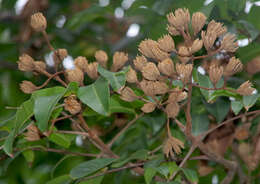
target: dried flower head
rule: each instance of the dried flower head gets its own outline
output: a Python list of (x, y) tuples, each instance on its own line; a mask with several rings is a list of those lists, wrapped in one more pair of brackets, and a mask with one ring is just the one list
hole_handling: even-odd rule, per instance
[(107, 67), (108, 57), (107, 53), (106, 52), (102, 50), (99, 50), (95, 52), (95, 57), (97, 61), (102, 67), (106, 68)]
[(81, 105), (77, 100), (75, 95), (72, 95), (70, 96), (66, 98), (65, 98), (64, 102), (65, 106), (64, 105), (65, 110), (69, 111), (72, 115), (79, 113), (81, 110)]
[(147, 102), (149, 103), (144, 104), (142, 108), (141, 109), (143, 112), (148, 113), (153, 112), (155, 110), (156, 106), (156, 104), (152, 102)]
[(232, 57), (229, 61), (228, 63), (225, 67), (224, 72), (224, 76), (231, 76), (236, 73), (242, 71), (243, 67), (243, 65), (240, 60), (235, 58), (236, 57)]
[(191, 47), (190, 48), (190, 53), (194, 53), (198, 51), (202, 48), (203, 44), (203, 41), (199, 39), (196, 39), (193, 43)]
[(169, 13), (167, 16), (168, 21), (170, 25), (175, 27), (178, 31), (184, 31), (185, 29), (188, 30), (188, 25), (190, 21), (190, 14), (188, 10), (189, 9), (183, 8), (185, 9), (178, 8), (180, 9), (175, 10), (174, 15), (173, 13)]
[(172, 102), (168, 104), (167, 105), (165, 109), (166, 113), (169, 119), (170, 118), (175, 118), (179, 113), (180, 108), (177, 102)]
[(86, 72), (89, 77), (94, 80), (98, 78), (99, 74), (98, 76), (98, 63), (96, 62), (91, 62), (93, 63), (89, 63), (86, 68)]
[(126, 75), (126, 81), (130, 83), (134, 83), (138, 82), (136, 71), (131, 68), (133, 67), (130, 67), (130, 68)]
[(164, 82), (154, 81), (143, 80), (140, 82), (140, 86), (143, 91), (146, 95), (151, 96), (162, 94), (163, 94), (167, 93), (168, 89), (168, 87)]
[(176, 66), (176, 71), (183, 83), (183, 84), (187, 84), (190, 80), (191, 72), (192, 74), (193, 65), (191, 64), (181, 64), (177, 63)]
[(211, 65), (209, 69), (209, 77), (214, 86), (216, 86), (216, 85), (221, 78), (223, 74), (224, 70), (222, 66)]
[(127, 87), (123, 88), (123, 89), (120, 94), (120, 98), (125, 101), (130, 102), (131, 102), (138, 99), (138, 97), (131, 88)]
[(191, 55), (191, 53), (190, 53), (188, 48), (184, 46), (180, 46), (178, 50), (178, 55), (180, 55), (182, 57), (186, 57)]
[(168, 25), (167, 26), (167, 30), (169, 33), (170, 34), (173, 36), (181, 35), (180, 34), (180, 33), (175, 27)]
[(30, 56), (28, 54), (24, 54), (19, 57), (18, 66), (19, 70), (24, 71), (33, 71), (34, 69), (34, 59)]
[(159, 39), (158, 42), (159, 47), (162, 51), (167, 52), (171, 52), (175, 50), (175, 46), (174, 41), (170, 35), (165, 35)]
[(216, 36), (217, 37), (221, 36), (225, 33), (227, 32), (227, 28), (225, 26), (224, 27), (222, 23), (216, 22), (214, 20), (210, 21), (210, 22), (207, 27), (207, 34), (210, 33), (214, 33)]
[(178, 56), (178, 58), (181, 62), (181, 63), (185, 64), (188, 63), (191, 57), (184, 57)]
[(60, 62), (64, 60), (68, 55), (68, 53), (66, 49), (58, 49), (54, 52), (56, 52), (56, 54), (59, 58)]
[(160, 73), (158, 69), (154, 63), (150, 62), (148, 62), (142, 69), (141, 71), (144, 78), (150, 80), (157, 80), (159, 78), (160, 74)]
[(221, 49), (226, 51), (227, 52), (235, 52), (238, 48), (238, 43), (236, 41), (236, 36), (233, 34), (227, 33), (223, 38), (222, 42), (221, 43)]
[(178, 88), (174, 88), (172, 92), (170, 94), (167, 101), (169, 103), (179, 102), (182, 101), (187, 98), (187, 92), (183, 91), (182, 90)]
[(46, 63), (41, 61), (35, 61), (34, 63), (34, 67), (36, 71), (45, 71), (46, 69)]
[(204, 46), (208, 52), (211, 51), (212, 48), (217, 37), (218, 36), (214, 33), (206, 33), (204, 30), (203, 32), (202, 30), (201, 35), (203, 42)]
[(197, 12), (193, 14), (192, 17), (192, 26), (194, 35), (197, 35), (201, 30), (205, 24), (207, 18), (206, 17), (203, 13), (199, 12)]
[(86, 72), (87, 68), (88, 62), (86, 58), (82, 56), (78, 56), (74, 61), (74, 65), (80, 69), (84, 72)]
[(66, 70), (65, 73), (66, 79), (70, 82), (77, 82), (81, 85), (83, 84), (84, 78), (84, 74), (82, 70), (76, 67), (74, 69)]
[(111, 71), (115, 72), (122, 68), (128, 60), (128, 54), (127, 54), (123, 52), (115, 52), (113, 56), (113, 63), (111, 69)]
[(40, 132), (38, 128), (33, 124), (30, 124), (27, 128), (27, 132), (25, 133), (24, 134), (26, 140), (29, 141), (35, 141), (40, 140)]
[(32, 82), (28, 81), (22, 81), (22, 83), (20, 83), (20, 88), (23, 92), (27, 94), (31, 94), (32, 93), (38, 89), (37, 86), (35, 86)]
[(184, 143), (180, 140), (171, 136), (171, 137), (168, 138), (165, 143), (163, 147), (163, 152), (166, 156), (167, 158), (172, 157), (174, 157), (174, 153), (179, 154), (181, 153), (181, 149), (185, 148), (184, 147)]
[(33, 29), (37, 32), (41, 32), (46, 30), (47, 25), (47, 21), (43, 14), (39, 12), (34, 14), (31, 17), (30, 24)]
[(147, 61), (147, 59), (143, 56), (136, 56), (136, 57), (133, 61), (134, 65), (137, 70), (141, 71), (144, 66), (146, 65)]
[(174, 72), (174, 66), (173, 61), (169, 58), (168, 58), (164, 60), (158, 64), (158, 68), (161, 73), (168, 76), (172, 76), (172, 75)]
[(241, 95), (247, 96), (252, 95), (255, 90), (255, 88), (252, 88), (252, 84), (248, 81), (245, 82), (239, 86), (239, 88), (235, 91)]

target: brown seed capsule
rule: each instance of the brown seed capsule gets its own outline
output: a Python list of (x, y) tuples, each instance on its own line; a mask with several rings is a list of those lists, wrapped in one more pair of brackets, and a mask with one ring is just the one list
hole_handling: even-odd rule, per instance
[(190, 81), (190, 77), (192, 72), (193, 66), (192, 64), (181, 64), (177, 63), (176, 66), (176, 71), (183, 83), (186, 84)]
[(156, 108), (156, 104), (151, 102), (147, 102), (149, 103), (144, 104), (142, 108), (141, 109), (143, 112), (148, 113), (153, 112), (155, 109)]
[(229, 61), (228, 63), (225, 67), (224, 72), (224, 76), (231, 76), (236, 73), (239, 72), (241, 72), (243, 68), (243, 65), (240, 60), (235, 58), (236, 57), (232, 57)]
[(173, 36), (181, 35), (180, 34), (180, 33), (175, 27), (168, 25), (167, 26), (167, 30), (169, 33), (170, 34)]
[(193, 43), (190, 49), (190, 53), (194, 53), (198, 51), (202, 48), (203, 44), (203, 41), (198, 39), (196, 39)]
[(170, 76), (174, 73), (174, 66), (173, 61), (169, 58), (168, 58), (164, 60), (158, 64), (158, 68), (161, 73), (165, 75)]
[(187, 29), (188, 29), (188, 25), (190, 21), (190, 14), (187, 8), (182, 9), (178, 8), (180, 9), (175, 10), (174, 15), (173, 13), (169, 13), (167, 16), (168, 21), (170, 25), (175, 27), (178, 30), (183, 30), (183, 31)]
[(211, 51), (212, 48), (217, 37), (218, 36), (214, 33), (206, 33), (204, 30), (203, 32), (202, 30), (201, 35), (203, 42), (204, 46), (208, 52)]
[(171, 92), (168, 98), (167, 102), (169, 103), (173, 103), (182, 101), (187, 98), (187, 92), (183, 91), (182, 91), (178, 88), (174, 88), (173, 92)]
[(25, 133), (24, 134), (26, 140), (29, 141), (35, 141), (40, 140), (40, 132), (38, 128), (33, 124), (30, 124), (27, 128), (27, 132)]
[(209, 77), (214, 86), (216, 86), (216, 85), (221, 78), (223, 74), (224, 71), (222, 66), (219, 66), (211, 65), (209, 69)]
[(68, 53), (66, 49), (59, 49), (55, 51), (58, 56), (60, 60), (60, 62), (64, 60), (68, 55)]
[(127, 87), (123, 88), (123, 89), (120, 94), (121, 94), (120, 98), (125, 101), (130, 102), (131, 102), (138, 99), (138, 97), (131, 88)]
[(64, 102), (65, 106), (64, 105), (65, 110), (70, 112), (73, 116), (74, 115), (80, 112), (81, 110), (81, 105), (77, 100), (75, 95), (72, 95), (70, 96), (66, 98), (65, 98)]
[(154, 63), (150, 62), (148, 62), (142, 69), (141, 71), (144, 78), (148, 79), (149, 80), (157, 80), (159, 78), (160, 74), (159, 70), (158, 69)]
[(31, 17), (30, 23), (31, 27), (35, 30), (33, 31), (40, 32), (45, 31), (47, 26), (47, 21), (43, 14), (39, 12), (34, 14)]
[(159, 47), (153, 47), (155, 48), (151, 48), (154, 56), (154, 59), (158, 60), (156, 61), (161, 61), (169, 57), (170, 55), (166, 52), (162, 51)]
[(165, 52), (171, 52), (175, 50), (175, 45), (173, 40), (171, 36), (169, 35), (164, 35), (163, 37), (158, 40), (158, 45), (161, 50)]
[(34, 67), (36, 71), (46, 71), (46, 63), (45, 63), (41, 61), (35, 61), (34, 63)]
[(141, 71), (144, 66), (146, 65), (147, 61), (147, 59), (143, 56), (137, 56), (133, 61), (134, 65), (137, 70)]
[(153, 90), (155, 95), (161, 95), (167, 93), (169, 89), (166, 83), (159, 81), (155, 81), (154, 83), (153, 81), (153, 86), (154, 90)]
[(153, 53), (152, 48), (154, 48), (158, 47), (158, 43), (156, 41), (149, 39), (145, 39), (147, 40), (143, 40), (139, 45), (139, 46), (138, 50), (145, 56), (149, 58), (153, 58), (155, 57)]
[(209, 34), (213, 33), (217, 36), (215, 37), (218, 37), (222, 35), (227, 32), (227, 28), (225, 26), (224, 27), (222, 23), (216, 22), (213, 20), (211, 21), (210, 21), (207, 27), (207, 34)]
[(98, 76), (98, 63), (96, 62), (92, 62), (94, 63), (89, 63), (86, 68), (86, 72), (89, 77), (94, 80), (98, 78), (99, 74)]
[(207, 18), (206, 17), (203, 13), (199, 12), (197, 12), (193, 14), (192, 17), (192, 26), (194, 34), (195, 35), (197, 35), (201, 29), (202, 29), (205, 24)]
[(115, 52), (113, 56), (113, 63), (111, 69), (111, 71), (115, 72), (122, 68), (128, 60), (128, 54), (127, 54), (123, 52)]
[(179, 113), (180, 108), (177, 102), (174, 102), (170, 103), (167, 105), (165, 110), (168, 117), (171, 118), (175, 118)]
[(255, 88), (252, 88), (252, 84), (248, 81), (245, 82), (239, 86), (239, 88), (235, 91), (241, 95), (247, 96), (252, 95), (255, 90)]
[(140, 86), (143, 91), (146, 95), (151, 96), (163, 94), (167, 93), (169, 89), (167, 85), (163, 82), (157, 81), (153, 81), (143, 80), (140, 82)]
[(133, 67), (130, 67), (130, 68), (126, 75), (126, 81), (130, 83), (134, 83), (138, 82), (136, 71), (131, 68)]
[(191, 57), (184, 57), (178, 56), (178, 58), (181, 62), (181, 63), (185, 64), (189, 62), (190, 58)]
[(228, 33), (223, 37), (223, 39), (221, 43), (221, 49), (226, 51), (227, 52), (235, 52), (238, 48), (238, 43), (236, 41), (236, 36), (232, 34)]
[(87, 59), (84, 57), (81, 56), (77, 57), (74, 61), (74, 65), (80, 69), (84, 72), (86, 72), (88, 63)]
[(171, 136), (166, 140), (166, 142), (164, 144), (163, 148), (163, 152), (166, 156), (167, 158), (172, 157), (174, 157), (174, 153), (179, 154), (181, 153), (181, 149), (185, 148), (184, 147), (184, 143), (180, 140)]
[(95, 57), (97, 61), (102, 67), (106, 68), (107, 66), (108, 56), (106, 52), (102, 50), (99, 50), (95, 52)]
[(20, 88), (24, 93), (29, 94), (30, 94), (37, 90), (37, 86), (35, 86), (32, 82), (28, 81), (22, 81), (22, 83), (20, 83)]
[(19, 70), (24, 71), (33, 71), (34, 69), (34, 59), (30, 56), (26, 54), (24, 54), (19, 57), (18, 66)]
[(83, 85), (84, 78), (84, 74), (82, 70), (76, 67), (73, 69), (67, 70), (65, 71), (65, 75), (68, 81), (71, 82), (77, 82), (81, 85)]
[(179, 47), (178, 54), (179, 55), (183, 57), (190, 56), (190, 53), (188, 48), (184, 46), (180, 46), (182, 47)]

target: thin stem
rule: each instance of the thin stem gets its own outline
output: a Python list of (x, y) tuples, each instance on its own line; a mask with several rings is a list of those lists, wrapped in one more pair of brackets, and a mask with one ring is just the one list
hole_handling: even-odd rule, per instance
[(190, 83), (188, 86), (188, 98), (187, 107), (185, 113), (186, 117), (186, 121), (185, 134), (189, 137), (193, 136), (191, 135), (192, 127), (191, 109), (191, 104), (192, 90), (192, 86)]
[(52, 51), (54, 51), (54, 48), (52, 46), (48, 37), (48, 35), (45, 30), (43, 31), (42, 32), (43, 36), (47, 44), (49, 49)]
[(167, 119), (167, 123), (166, 121), (167, 131), (168, 137), (171, 137), (172, 136), (170, 130), (170, 124), (169, 126), (170, 122), (170, 118), (168, 116)]
[(191, 85), (195, 87), (196, 87), (206, 90), (225, 90), (235, 93), (237, 93), (236, 90), (233, 90), (225, 87), (217, 88), (209, 88), (202, 86), (192, 83)]
[(36, 87), (38, 88), (36, 89), (40, 89), (46, 86), (51, 80), (52, 79), (59, 75), (60, 74), (64, 73), (64, 71), (59, 71), (61, 72), (57, 72), (49, 77), (42, 85)]

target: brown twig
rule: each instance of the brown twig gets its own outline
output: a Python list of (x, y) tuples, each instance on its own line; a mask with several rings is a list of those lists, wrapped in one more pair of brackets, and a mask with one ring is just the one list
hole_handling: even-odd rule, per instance
[(234, 90), (224, 87), (224, 86), (220, 88), (209, 88), (202, 86), (192, 83), (192, 86), (200, 88), (206, 90), (225, 90), (235, 93), (237, 93), (236, 90)]
[(64, 73), (64, 71), (60, 71), (58, 72), (57, 72), (49, 77), (42, 85), (38, 86), (37, 85), (37, 89), (40, 89), (46, 86), (51, 80), (52, 79), (59, 75), (60, 74)]

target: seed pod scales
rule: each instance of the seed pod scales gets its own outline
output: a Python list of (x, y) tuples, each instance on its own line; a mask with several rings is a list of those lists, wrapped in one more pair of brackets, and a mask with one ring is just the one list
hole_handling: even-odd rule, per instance
[(99, 50), (95, 52), (95, 57), (97, 61), (102, 67), (106, 68), (107, 66), (108, 56), (106, 52), (102, 50)]
[(198, 51), (202, 48), (203, 44), (203, 41), (199, 39), (196, 39), (193, 43), (190, 49), (190, 53), (194, 53)]
[(133, 61), (135, 68), (136, 69), (140, 71), (141, 71), (144, 66), (146, 65), (147, 61), (147, 59), (143, 56), (137, 56)]
[(228, 63), (225, 67), (224, 72), (224, 76), (231, 76), (236, 73), (242, 71), (243, 67), (243, 65), (240, 60), (235, 58), (236, 57), (232, 57), (229, 61)]
[(39, 12), (34, 14), (31, 17), (30, 24), (33, 29), (37, 32), (41, 32), (46, 30), (47, 25), (47, 21), (43, 14)]
[(20, 87), (21, 91), (22, 91), (26, 94), (30, 94), (37, 90), (37, 86), (35, 86), (32, 82), (28, 81), (22, 81), (22, 83), (20, 83)]
[(141, 71), (144, 78), (150, 80), (157, 80), (159, 78), (160, 74), (160, 73), (155, 64), (151, 62), (148, 62), (142, 69), (142, 71)]
[(194, 35), (197, 35), (201, 30), (205, 24), (207, 18), (206, 17), (203, 13), (199, 12), (197, 12), (193, 14), (192, 17), (192, 26)]
[(126, 81), (130, 83), (134, 83), (138, 82), (137, 75), (135, 71), (136, 70), (131, 69), (133, 68), (131, 66), (130, 68), (126, 75)]
[(88, 62), (86, 58), (82, 56), (78, 56), (74, 61), (74, 65), (80, 69), (84, 72), (86, 72), (87, 68)]
[(223, 74), (223, 70), (224, 71), (222, 66), (211, 65), (209, 69), (209, 77), (214, 86), (216, 86), (217, 83), (221, 78)]
[(163, 37), (158, 40), (158, 44), (160, 49), (165, 52), (171, 52), (175, 50), (175, 45), (173, 40), (171, 36), (169, 35), (164, 35)]
[(167, 114), (168, 117), (171, 118), (175, 118), (179, 113), (180, 108), (177, 102), (171, 102), (173, 103), (169, 103), (166, 107), (165, 110)]
[(163, 74), (169, 76), (171, 76), (174, 72), (174, 66), (173, 61), (169, 58), (166, 59), (161, 62), (159, 62), (158, 67), (159, 71)]
[(176, 66), (176, 71), (183, 83), (186, 84), (190, 81), (190, 77), (192, 72), (193, 66), (192, 64), (181, 64), (177, 63)]
[(81, 105), (77, 100), (75, 95), (72, 95), (70, 96), (66, 98), (65, 97), (64, 104), (65, 104), (64, 109), (68, 111), (73, 115), (74, 115), (80, 112), (81, 110)]
[(98, 63), (97, 62), (93, 62), (91, 63), (90, 63), (87, 65), (86, 72), (89, 77), (94, 80), (98, 78)]
[(188, 48), (184, 46), (180, 46), (179, 51), (178, 49), (178, 54), (182, 57), (190, 56), (190, 53)]
[(111, 69), (111, 71), (115, 72), (122, 68), (128, 60), (128, 54), (127, 54), (123, 52), (115, 52), (113, 56), (113, 63)]
[(174, 15), (173, 13), (169, 13), (167, 16), (168, 21), (170, 25), (174, 27), (178, 30), (180, 30), (185, 31), (183, 30), (188, 29), (188, 25), (190, 21), (190, 14), (188, 10), (189, 9), (183, 8), (185, 9), (178, 8), (180, 9), (175, 10)]
[(234, 52), (238, 49), (238, 45), (236, 41), (236, 36), (232, 34), (228, 33), (223, 37), (223, 39), (221, 43), (221, 49), (226, 51), (227, 52)]
[(77, 82), (81, 85), (83, 84), (84, 78), (84, 74), (82, 70), (76, 67), (73, 69), (67, 70), (65, 71), (65, 75), (68, 81), (71, 82)]
[(27, 72), (29, 71), (33, 71), (34, 69), (34, 59), (30, 56), (28, 54), (24, 54), (19, 57), (18, 66), (19, 70)]
[(156, 106), (156, 104), (152, 102), (147, 102), (149, 103), (144, 104), (142, 108), (141, 109), (143, 112), (148, 113), (153, 112), (155, 110)]
[(46, 69), (46, 63), (45, 63), (41, 61), (35, 61), (34, 63), (34, 67), (36, 71), (45, 71)]
[(138, 99), (138, 97), (131, 88), (127, 87), (123, 88), (123, 89), (120, 94), (121, 94), (120, 97), (122, 100), (129, 102), (131, 102)]
[(241, 95), (247, 96), (252, 95), (255, 90), (255, 88), (252, 88), (252, 84), (248, 81), (245, 82), (239, 86), (240, 87), (236, 90), (238, 94), (239, 93)]

